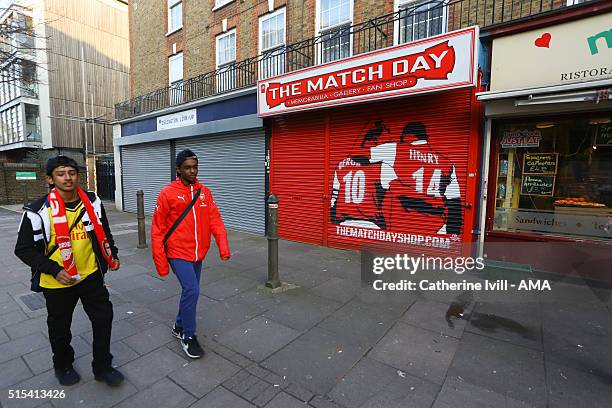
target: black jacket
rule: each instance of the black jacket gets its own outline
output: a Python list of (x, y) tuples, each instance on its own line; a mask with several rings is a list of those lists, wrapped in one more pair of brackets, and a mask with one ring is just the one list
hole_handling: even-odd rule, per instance
[[(15, 255), (32, 269), (32, 291), (40, 291), (39, 280), (40, 273), (45, 273), (55, 277), (64, 268), (47, 257), (47, 252), (50, 236), (50, 228), (51, 222), (48, 209), (49, 207), (48, 194), (23, 207), (24, 213), (20, 224), (17, 241), (15, 248)], [(117, 259), (118, 251), (110, 230), (105, 210), (99, 197), (94, 192), (86, 192), (101, 222), (109, 242), (113, 257)], [(106, 273), (108, 269), (108, 265), (103, 255), (87, 213), (85, 213), (82, 220), (92, 244), (99, 271)]]

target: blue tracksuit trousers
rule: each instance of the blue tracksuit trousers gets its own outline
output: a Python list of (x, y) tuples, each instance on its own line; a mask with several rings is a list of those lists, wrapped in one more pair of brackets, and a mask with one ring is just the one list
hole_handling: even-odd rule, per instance
[(183, 334), (185, 338), (196, 335), (196, 309), (201, 287), (199, 287), (202, 265), (202, 261), (196, 262), (191, 262), (179, 259), (169, 259), (170, 266), (181, 284), (182, 290), (176, 322), (177, 327), (182, 328)]

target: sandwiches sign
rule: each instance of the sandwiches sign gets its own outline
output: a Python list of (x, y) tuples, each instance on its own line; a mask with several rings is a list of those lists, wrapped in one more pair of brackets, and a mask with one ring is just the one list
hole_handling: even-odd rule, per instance
[(268, 116), (295, 111), (347, 104), (373, 99), (380, 99), (476, 85), (477, 60), (475, 43), (478, 36), (477, 27), (470, 28), (404, 45), (376, 51), (340, 61), (313, 67), (264, 80), (258, 81), (258, 116)]

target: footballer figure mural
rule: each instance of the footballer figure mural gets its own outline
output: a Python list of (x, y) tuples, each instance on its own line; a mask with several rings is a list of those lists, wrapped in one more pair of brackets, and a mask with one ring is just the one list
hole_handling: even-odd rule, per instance
[(337, 163), (334, 173), (330, 206), (330, 222), (336, 225), (374, 229), (414, 232), (443, 237), (460, 235), (463, 222), (461, 189), (455, 166), (448, 158), (436, 150), (435, 145), (431, 143), (426, 126), (420, 122), (407, 122), (400, 131), (394, 133), (382, 120), (377, 120), (362, 136), (357, 139), (348, 155)]
[(394, 143), (386, 142), (390, 135), (390, 129), (386, 127), (383, 121), (376, 121), (371, 129), (367, 130), (361, 139), (357, 139), (350, 153), (338, 163), (335, 169), (333, 182), (330, 214), (331, 222), (339, 225), (379, 229), (387, 229), (387, 225), (383, 211), (383, 204), (385, 196), (390, 187), (390, 183), (396, 178), (393, 168), (395, 151)]

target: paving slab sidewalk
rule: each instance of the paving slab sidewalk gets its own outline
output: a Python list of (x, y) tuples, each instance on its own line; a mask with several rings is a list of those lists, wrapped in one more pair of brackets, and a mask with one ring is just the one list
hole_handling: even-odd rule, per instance
[[(4, 275), (0, 282), (0, 404), (4, 407), (152, 407), (307, 407), (530, 407), (608, 407), (612, 398), (612, 353), (608, 352), (612, 326), (609, 304), (591, 296), (592, 288), (557, 282), (564, 295), (555, 301), (534, 298), (533, 302), (474, 301), (466, 307), (464, 318), (449, 323), (447, 312), (456, 295), (430, 297), (427, 293), (380, 294), (359, 284), (359, 253), (280, 241), (281, 277), (302, 287), (282, 294), (266, 294), (256, 289), (266, 278), (267, 250), (265, 237), (229, 232), (233, 260), (222, 264), (213, 244), (205, 263), (198, 313), (198, 331), (207, 355), (200, 360), (189, 360), (170, 333), (181, 290), (173, 276), (162, 279), (155, 273), (149, 249), (137, 249), (136, 215), (116, 211), (110, 203), (105, 204), (120, 251), (121, 269), (106, 276), (115, 312), (112, 350), (115, 364), (126, 374), (127, 383), (114, 390), (94, 381), (90, 371), (91, 353), (91, 327), (81, 307), (76, 310), (73, 323), (73, 344), (77, 353), (76, 367), (84, 379), (74, 387), (59, 387), (53, 375), (43, 308), (28, 309), (28, 285), (29, 272), (13, 254), (20, 207), (0, 208), (0, 262)], [(65, 398), (10, 398), (9, 390), (63, 390)]]

